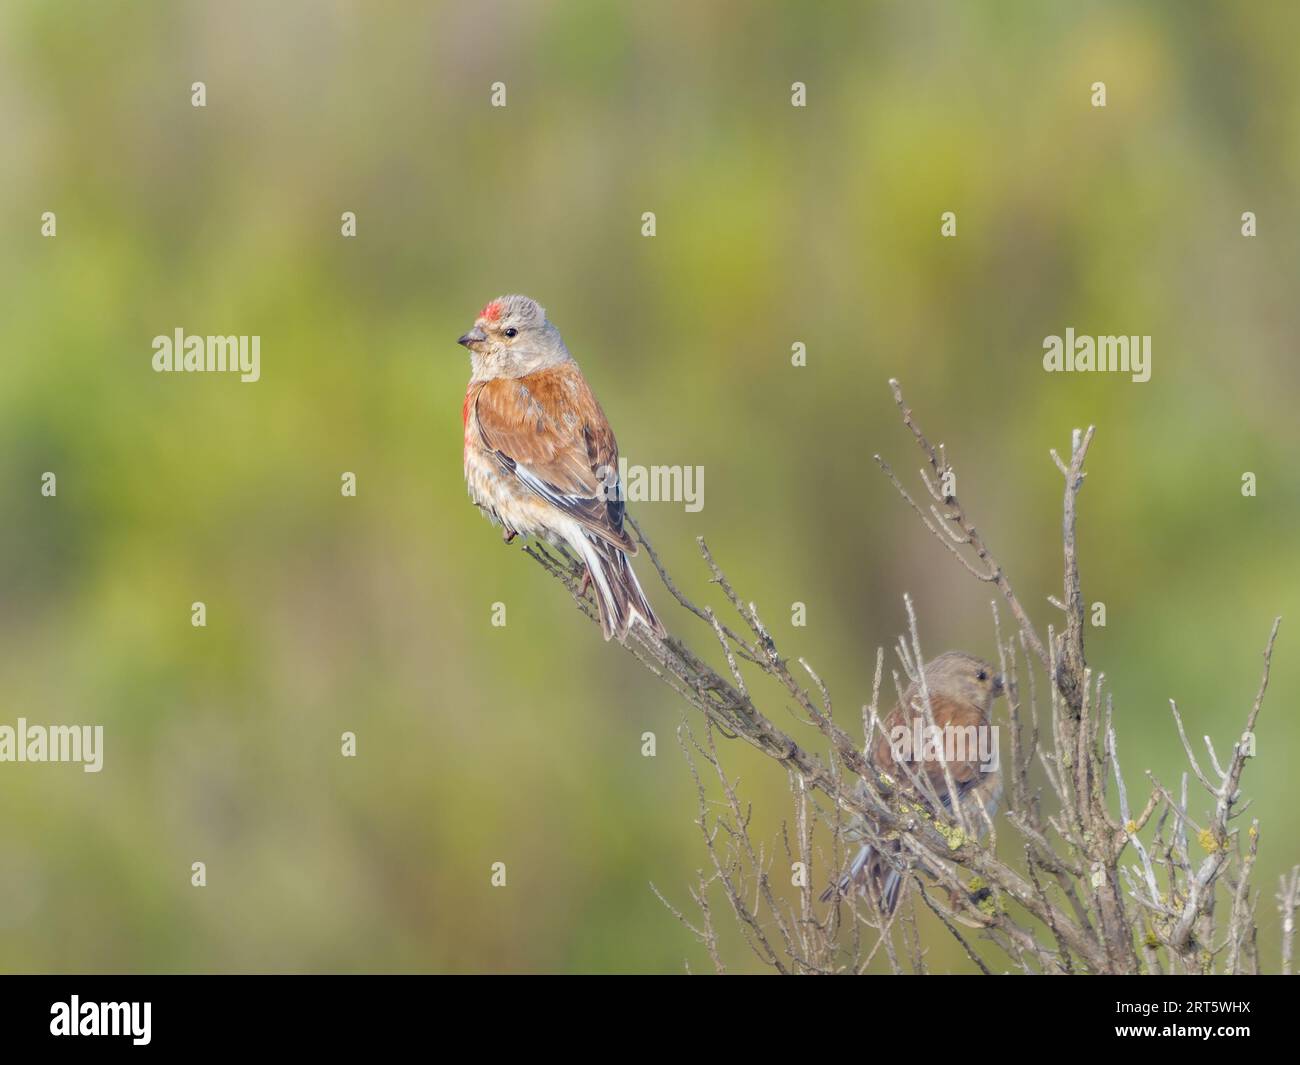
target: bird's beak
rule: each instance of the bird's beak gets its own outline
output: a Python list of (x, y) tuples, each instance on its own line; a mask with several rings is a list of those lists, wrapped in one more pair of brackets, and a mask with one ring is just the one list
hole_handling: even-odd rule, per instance
[(468, 348), (473, 344), (487, 339), (487, 335), (482, 328), (476, 325), (471, 331), (459, 337), (457, 343)]
[(1005, 692), (1005, 683), (1002, 674), (998, 674), (993, 678), (992, 697), (997, 698)]

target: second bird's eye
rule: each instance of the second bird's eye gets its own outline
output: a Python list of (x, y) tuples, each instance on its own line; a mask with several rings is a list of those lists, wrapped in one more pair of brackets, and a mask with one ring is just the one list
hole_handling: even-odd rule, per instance
[(980, 670), (977, 675), (977, 679), (982, 682), (988, 679), (988, 673), (984, 670)]
[(511, 327), (504, 330), (504, 336), (508, 338), (513, 338), (517, 335), (518, 331), (516, 328)]

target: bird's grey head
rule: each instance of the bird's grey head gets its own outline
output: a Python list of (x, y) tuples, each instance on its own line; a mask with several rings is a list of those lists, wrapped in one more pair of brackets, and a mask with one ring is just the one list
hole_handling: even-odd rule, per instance
[(931, 693), (959, 699), (987, 709), (1004, 690), (1003, 678), (996, 669), (983, 659), (961, 652), (947, 652), (930, 661), (925, 667), (926, 686)]
[(474, 379), (518, 378), (565, 361), (570, 357), (557, 329), (547, 318), (544, 308), (531, 298), (518, 294), (502, 296), (487, 303), (479, 313), (472, 329), (457, 340), (471, 352)]

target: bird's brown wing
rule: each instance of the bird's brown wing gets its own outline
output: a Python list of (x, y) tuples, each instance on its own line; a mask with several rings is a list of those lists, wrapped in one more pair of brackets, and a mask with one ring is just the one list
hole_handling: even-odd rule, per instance
[(482, 444), (494, 454), (504, 470), (513, 474), (528, 490), (581, 523), (593, 533), (633, 555), (637, 547), (623, 529), (624, 506), (619, 478), (617, 442), (602, 410), (576, 365), (568, 363), (516, 379), (494, 379), (483, 384), (475, 401), (475, 413)]
[[(872, 758), (877, 767), (899, 778), (898, 783), (904, 786), (908, 783), (907, 775), (894, 767), (894, 759), (888, 738), (893, 728), (901, 726), (911, 730), (913, 718), (918, 718), (925, 724), (924, 710), (914, 711), (912, 704), (921, 705), (919, 691), (913, 686), (908, 689), (903, 704), (895, 707), (882, 723), (885, 733), (874, 745)], [(960, 728), (987, 726), (988, 721), (980, 707), (966, 701), (930, 691), (930, 704), (936, 724), (941, 730), (948, 726)], [(947, 764), (958, 792), (977, 783), (982, 773), (977, 746), (973, 750), (969, 744), (964, 758), (955, 758)], [(949, 802), (943, 764), (935, 759), (921, 760), (919, 751), (912, 751), (908, 761), (913, 772), (924, 771), (940, 800)], [(974, 733), (974, 743), (978, 741), (978, 733)]]

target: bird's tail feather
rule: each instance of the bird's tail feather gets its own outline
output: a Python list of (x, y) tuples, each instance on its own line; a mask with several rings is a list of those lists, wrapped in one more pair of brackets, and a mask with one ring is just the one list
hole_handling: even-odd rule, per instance
[(663, 638), (666, 633), (646, 598), (624, 551), (606, 541), (583, 533), (578, 545), (595, 590), (602, 630), (606, 640), (616, 637), (622, 642), (633, 625), (639, 621), (654, 635)]
[(879, 897), (882, 913), (886, 918), (893, 913), (897, 905), (902, 884), (901, 874), (888, 863), (870, 844), (861, 847), (844, 875), (837, 884), (827, 889), (821, 896), (821, 901), (826, 902), (838, 895), (846, 895), (856, 886), (858, 890), (866, 892), (868, 883), (872, 884)]

